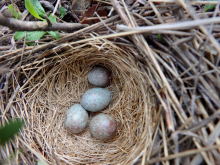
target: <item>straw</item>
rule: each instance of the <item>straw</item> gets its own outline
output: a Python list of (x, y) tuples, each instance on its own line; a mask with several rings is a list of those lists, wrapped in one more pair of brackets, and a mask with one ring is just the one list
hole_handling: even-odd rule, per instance
[[(20, 48), (13, 50), (7, 50), (8, 47), (1, 47), (0, 66), (3, 70), (0, 79), (0, 107), (1, 125), (13, 118), (21, 118), (25, 120), (26, 127), (15, 140), (10, 142), (0, 150), (0, 158), (12, 162), (8, 159), (14, 151), (20, 151), (14, 160), (17, 164), (29, 164), (36, 163), (40, 158), (44, 163), (57, 164), (151, 164), (159, 163), (164, 164), (217, 164), (220, 160), (219, 118), (220, 106), (220, 72), (219, 68), (220, 52), (218, 29), (220, 20), (217, 16), (219, 7), (218, 2), (212, 1), (152, 0), (147, 2), (139, 0), (132, 6), (128, 6), (124, 0), (118, 1), (112, 0), (106, 3), (114, 8), (117, 13), (112, 12), (110, 18), (104, 20), (96, 14), (100, 22), (70, 34), (66, 34), (58, 40), (43, 43), (38, 46)], [(117, 121), (118, 126), (116, 135), (108, 141), (95, 140), (91, 135), (88, 127), (80, 134), (70, 134), (64, 126), (64, 119), (66, 110), (74, 104), (79, 103), (83, 93), (92, 87), (87, 80), (87, 73), (96, 65), (103, 65), (112, 71), (111, 84), (108, 88), (113, 93), (113, 99), (109, 106), (100, 113), (107, 113)], [(203, 12), (204, 4), (217, 4), (215, 11)], [(145, 4), (137, 8), (138, 3)], [(90, 113), (90, 118), (96, 114)]]

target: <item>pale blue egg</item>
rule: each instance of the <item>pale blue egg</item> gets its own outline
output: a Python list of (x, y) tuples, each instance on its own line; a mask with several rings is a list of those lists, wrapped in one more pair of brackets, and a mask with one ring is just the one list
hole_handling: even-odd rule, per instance
[(74, 105), (67, 110), (66, 115), (65, 121), (65, 125), (70, 132), (74, 133), (78, 133), (82, 132), (85, 128), (87, 126), (89, 117), (88, 118), (88, 113), (80, 104), (76, 104)]
[(97, 66), (93, 68), (92, 71), (89, 72), (88, 77), (88, 82), (93, 85), (97, 87), (106, 87), (110, 84), (110, 80), (111, 72), (106, 68), (101, 66)]
[(83, 108), (87, 110), (92, 112), (96, 112), (102, 110), (108, 106), (112, 99), (112, 95), (110, 91), (108, 89), (102, 88), (94, 88), (87, 90), (83, 95), (81, 100), (81, 104)]

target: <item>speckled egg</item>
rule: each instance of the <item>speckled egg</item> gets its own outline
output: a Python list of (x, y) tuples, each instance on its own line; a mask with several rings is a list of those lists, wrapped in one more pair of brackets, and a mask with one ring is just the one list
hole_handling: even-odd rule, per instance
[(89, 126), (91, 134), (97, 139), (102, 140), (107, 140), (111, 138), (116, 132), (117, 128), (117, 122), (110, 116), (106, 114), (99, 114), (91, 119)]
[(66, 115), (65, 121), (65, 125), (70, 132), (74, 133), (78, 133), (82, 132), (85, 128), (87, 126), (89, 117), (88, 118), (88, 113), (80, 104), (76, 104), (74, 105), (67, 110)]
[(108, 89), (102, 88), (94, 88), (87, 90), (83, 95), (81, 100), (81, 104), (83, 108), (87, 110), (92, 112), (96, 112), (102, 110), (108, 106), (112, 99), (112, 95), (110, 91)]
[(88, 79), (89, 83), (97, 87), (107, 87), (110, 83), (110, 79), (111, 73), (107, 68), (99, 66), (97, 66), (93, 68), (92, 71), (90, 71), (88, 75)]

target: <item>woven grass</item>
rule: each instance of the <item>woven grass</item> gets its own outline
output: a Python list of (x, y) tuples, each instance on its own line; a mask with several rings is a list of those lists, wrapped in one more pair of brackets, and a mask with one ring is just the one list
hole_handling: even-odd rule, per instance
[[(8, 112), (3, 112), (3, 118), (7, 118), (8, 114), (13, 114), (17, 117), (25, 119), (26, 125), (21, 137), (16, 144), (23, 149), (24, 143), (28, 144), (30, 148), (39, 154), (39, 156), (35, 155), (37, 159), (42, 159), (53, 164), (57, 162), (70, 164), (73, 163), (90, 163), (99, 164), (100, 162), (104, 164), (117, 164), (123, 162), (128, 162), (135, 158), (133, 154), (138, 150), (145, 147), (150, 138), (150, 123), (151, 119), (150, 110), (152, 109), (153, 101), (149, 96), (145, 80), (137, 65), (135, 58), (128, 52), (121, 49), (110, 42), (106, 41), (104, 45), (98, 42), (74, 47), (64, 50), (58, 54), (59, 48), (49, 53), (43, 53), (30, 64), (22, 65), (21, 69), (21, 73), (27, 76), (25, 83), (15, 96), (16, 104), (11, 107)], [(107, 88), (113, 93), (113, 99), (108, 107), (104, 110), (98, 113), (103, 113), (108, 114), (116, 120), (118, 125), (117, 133), (110, 141), (100, 141), (92, 137), (88, 127), (81, 134), (71, 134), (64, 126), (64, 118), (69, 107), (76, 103), (80, 103), (82, 96), (86, 90), (92, 88), (87, 79), (88, 72), (96, 65), (102, 65), (108, 68), (112, 73), (111, 85)], [(33, 158), (25, 158), (24, 154), (21, 158), (21, 162), (25, 162)], [(96, 113), (90, 113), (90, 117), (96, 115)], [(99, 51), (100, 45), (102, 47)], [(34, 77), (32, 73), (34, 70)]]
[[(124, 8), (118, 9), (116, 1), (110, 0), (117, 10), (117, 14), (96, 24), (70, 34), (63, 33), (62, 37), (58, 40), (52, 40), (48, 43), (39, 41), (40, 46), (30, 47), (21, 47), (11, 51), (7, 50), (2, 52), (0, 64), (2, 69), (0, 83), (1, 91), (0, 95), (1, 121), (2, 125), (12, 118), (23, 118), (26, 126), (17, 138), (0, 149), (0, 158), (19, 164), (30, 164), (35, 163), (39, 160), (52, 164), (75, 164), (79, 163), (90, 164), (173, 164), (177, 165), (188, 164), (194, 165), (201, 164), (207, 164), (211, 165), (220, 163), (220, 124), (219, 119), (220, 111), (220, 72), (219, 68), (220, 62), (219, 27), (218, 6), (215, 11), (203, 12), (204, 4), (218, 4), (214, 1), (194, 1), (154, 0), (146, 2), (138, 1), (145, 4), (141, 7), (135, 6), (131, 9), (122, 0), (120, 4)], [(113, 99), (109, 106), (102, 112), (111, 115), (118, 123), (117, 133), (110, 141), (99, 141), (91, 137), (88, 128), (80, 134), (70, 134), (64, 127), (64, 115), (66, 110), (75, 103), (79, 103), (83, 93), (92, 87), (85, 78), (94, 65), (103, 65), (112, 71), (111, 85), (109, 89), (113, 94)], [(13, 158), (9, 159), (14, 151), (17, 151)], [(96, 114), (90, 112), (90, 117)]]

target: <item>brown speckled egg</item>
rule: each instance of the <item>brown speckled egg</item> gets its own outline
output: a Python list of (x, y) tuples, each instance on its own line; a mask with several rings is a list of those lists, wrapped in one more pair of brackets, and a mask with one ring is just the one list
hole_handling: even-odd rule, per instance
[(87, 90), (83, 95), (81, 100), (81, 104), (83, 108), (87, 110), (92, 112), (96, 112), (102, 110), (108, 106), (112, 99), (112, 95), (110, 91), (108, 89), (102, 88), (94, 88)]
[(91, 119), (89, 126), (91, 134), (97, 139), (102, 140), (107, 140), (111, 138), (116, 132), (117, 128), (117, 122), (110, 116), (106, 114), (99, 114)]
[(110, 80), (111, 72), (106, 68), (101, 66), (97, 66), (93, 68), (92, 71), (90, 71), (88, 75), (88, 79), (89, 83), (97, 87), (106, 87), (110, 84)]
[(65, 125), (70, 132), (75, 133), (79, 133), (83, 131), (88, 123), (88, 113), (80, 104), (76, 104), (74, 105), (67, 110), (66, 115), (65, 121)]

